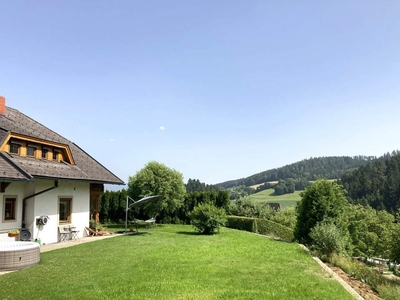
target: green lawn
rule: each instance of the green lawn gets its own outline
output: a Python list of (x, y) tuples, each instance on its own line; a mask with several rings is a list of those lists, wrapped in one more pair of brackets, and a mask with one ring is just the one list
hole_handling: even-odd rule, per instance
[(285, 206), (295, 206), (298, 201), (301, 200), (300, 193), (303, 191), (295, 191), (294, 193), (281, 195), (276, 195), (274, 194), (274, 190), (273, 188), (271, 189), (267, 189), (257, 193), (250, 195), (249, 197), (252, 201), (259, 202), (269, 202), (280, 203)]
[(116, 237), (43, 253), (39, 265), (23, 270), (0, 276), (0, 299), (175, 299), (354, 299), (337, 282), (324, 273), (316, 262), (296, 244), (284, 243), (246, 232), (223, 228), (219, 234), (208, 236), (196, 234), (190, 226), (178, 225), (165, 225), (152, 228), (147, 232)]

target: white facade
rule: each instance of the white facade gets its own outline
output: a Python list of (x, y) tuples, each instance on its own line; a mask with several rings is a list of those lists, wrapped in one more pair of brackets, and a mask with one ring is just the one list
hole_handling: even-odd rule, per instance
[[(83, 237), (85, 233), (84, 227), (89, 227), (90, 186), (90, 182), (66, 181), (60, 181), (57, 187), (26, 200), (25, 213), (25, 223), (31, 234), (31, 240), (40, 239), (42, 244), (57, 243), (59, 240), (59, 234), (58, 227), (61, 225), (73, 225), (79, 232), (77, 237)], [(0, 224), (0, 241), (12, 241), (16, 239), (8, 237), (8, 231), (14, 229), (20, 229), (22, 224), (23, 199), (55, 186), (55, 180), (44, 180), (37, 179), (27, 183), (13, 182), (6, 188), (5, 193), (0, 193), (0, 199), (1, 203), (0, 212), (1, 217)], [(70, 215), (70, 221), (65, 223), (60, 223), (59, 198), (71, 198)], [(16, 196), (15, 220), (5, 220), (5, 197)], [(46, 225), (36, 225), (36, 219), (41, 216), (48, 216), (49, 219)]]

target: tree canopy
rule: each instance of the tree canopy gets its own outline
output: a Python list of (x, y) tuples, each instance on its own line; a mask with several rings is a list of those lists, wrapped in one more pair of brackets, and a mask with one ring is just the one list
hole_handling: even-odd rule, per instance
[(186, 192), (189, 193), (196, 192), (213, 191), (217, 191), (217, 192), (221, 189), (214, 185), (212, 185), (206, 184), (202, 182), (201, 183), (199, 179), (192, 179), (190, 177), (186, 185)]
[(337, 225), (339, 225), (342, 216), (347, 205), (346, 192), (343, 187), (334, 182), (326, 181), (328, 180), (319, 179), (314, 183), (307, 187), (305, 191), (300, 194), (302, 198), (298, 203), (296, 208), (297, 212), (297, 221), (295, 231), (295, 238), (301, 242), (308, 244), (311, 243), (310, 233), (311, 229), (321, 222), (330, 223)]
[(128, 186), (128, 194), (132, 199), (137, 200), (145, 196), (158, 195), (164, 196), (162, 201), (151, 201), (143, 205), (143, 209), (146, 213), (148, 217), (153, 217), (173, 212), (182, 205), (186, 190), (183, 180), (183, 175), (179, 172), (155, 161), (151, 161), (143, 168), (134, 175), (129, 177)]
[(395, 151), (390, 154), (386, 154), (383, 160), (379, 160), (361, 167), (351, 172), (344, 174), (341, 180), (345, 188), (348, 192), (348, 199), (350, 203), (356, 204), (369, 205), (375, 209), (386, 210), (391, 213), (394, 214), (400, 206), (400, 154)]

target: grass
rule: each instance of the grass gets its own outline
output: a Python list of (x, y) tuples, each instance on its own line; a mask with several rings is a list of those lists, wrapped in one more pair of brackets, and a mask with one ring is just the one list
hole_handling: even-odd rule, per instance
[(270, 202), (279, 203), (283, 205), (288, 207), (291, 206), (296, 206), (296, 204), (300, 199), (301, 201), (300, 193), (303, 191), (295, 191), (294, 193), (281, 195), (275, 195), (273, 187), (272, 189), (267, 189), (251, 195), (249, 197), (252, 201), (259, 202)]
[[(271, 189), (267, 189), (260, 192), (258, 192), (249, 196), (249, 197), (252, 201), (259, 202), (270, 202), (279, 203), (287, 207), (291, 207), (291, 206), (295, 207), (298, 201), (302, 200), (301, 199), (300, 193), (304, 191), (296, 191), (293, 193), (281, 195), (275, 195), (274, 190), (272, 187)], [(337, 181), (336, 180), (336, 179), (330, 179), (327, 181), (333, 182)], [(262, 184), (258, 184), (251, 187), (256, 187)], [(316, 181), (310, 181), (310, 183), (314, 183)], [(276, 181), (272, 183), (278, 183), (278, 181)]]
[(180, 225), (165, 225), (150, 229), (147, 233), (125, 235), (48, 252), (41, 254), (41, 261), (39, 265), (23, 270), (6, 274), (0, 277), (0, 299), (26, 299), (30, 298), (51, 299), (243, 299), (354, 299), (336, 281), (328, 277), (311, 257), (296, 244), (284, 243), (249, 233), (222, 228), (220, 234), (206, 236), (195, 233), (190, 226)]

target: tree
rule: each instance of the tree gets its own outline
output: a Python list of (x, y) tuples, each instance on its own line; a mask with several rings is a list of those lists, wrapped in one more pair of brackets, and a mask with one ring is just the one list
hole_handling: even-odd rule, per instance
[(229, 209), (230, 203), (229, 192), (225, 190), (222, 190), (218, 192), (215, 205), (218, 207), (223, 208), (227, 211)]
[(186, 190), (183, 180), (183, 175), (179, 172), (155, 161), (151, 161), (143, 168), (134, 175), (129, 177), (128, 186), (128, 195), (133, 199), (137, 200), (145, 196), (158, 195), (164, 196), (161, 201), (152, 201), (145, 203), (143, 209), (148, 217), (155, 217), (159, 216), (161, 218), (173, 212), (182, 205)]
[(312, 241), (311, 237), (309, 236), (311, 229), (321, 222), (331, 223), (336, 225), (343, 229), (345, 226), (342, 222), (341, 218), (347, 204), (346, 196), (346, 192), (343, 187), (334, 182), (331, 182), (323, 179), (319, 179), (300, 194), (302, 198), (298, 203), (296, 208), (297, 214), (297, 220), (295, 230), (295, 238), (302, 243), (310, 244)]
[(186, 192), (189, 193), (195, 192), (212, 191), (218, 191), (220, 190), (217, 186), (213, 185), (209, 185), (199, 181), (199, 179), (192, 179), (190, 177), (186, 185)]
[(109, 221), (115, 222), (119, 222), (125, 218), (125, 214), (126, 200), (127, 192), (124, 188), (120, 191), (107, 191), (101, 196), (100, 201), (100, 221), (104, 223), (111, 222)]
[(375, 256), (382, 257), (388, 257), (391, 251), (390, 246), (392, 239), (392, 233), (394, 230), (394, 216), (385, 211), (377, 211), (369, 206), (364, 207), (360, 205), (349, 205), (345, 212), (350, 236), (353, 247), (353, 255), (358, 256), (371, 257)]
[(400, 263), (400, 223), (396, 223), (394, 226), (394, 229), (392, 233), (391, 244), (390, 256), (389, 256), (392, 261), (398, 264)]

